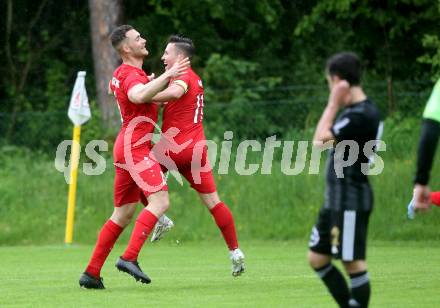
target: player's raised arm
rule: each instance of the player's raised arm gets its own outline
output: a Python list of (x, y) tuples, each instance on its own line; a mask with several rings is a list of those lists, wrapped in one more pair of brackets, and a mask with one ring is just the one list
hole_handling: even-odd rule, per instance
[(128, 97), (131, 102), (136, 103), (149, 103), (153, 101), (153, 97), (161, 90), (166, 86), (170, 79), (170, 78), (177, 77), (183, 74), (189, 66), (190, 62), (188, 58), (185, 58), (180, 61), (176, 62), (172, 67), (157, 78), (151, 81), (146, 84), (139, 84), (131, 88), (128, 92)]
[(326, 142), (335, 138), (331, 131), (331, 128), (334, 120), (339, 109), (338, 105), (332, 104), (328, 104), (321, 117), (316, 128), (313, 139), (313, 143), (315, 146), (319, 146)]
[(313, 138), (313, 143), (318, 146), (328, 141), (336, 139), (331, 130), (337, 113), (349, 93), (350, 86), (347, 81), (343, 80), (337, 80), (335, 81), (330, 81), (334, 83), (331, 87), (331, 92), (329, 98), (328, 103), (319, 121)]

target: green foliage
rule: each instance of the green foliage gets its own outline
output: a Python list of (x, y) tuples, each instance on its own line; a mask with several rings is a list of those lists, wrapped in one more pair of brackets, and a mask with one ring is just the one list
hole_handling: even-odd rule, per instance
[(423, 54), (423, 47), (420, 39), (425, 35), (426, 31), (439, 30), (436, 20), (440, 17), (432, 0), (367, 1), (353, 0), (340, 1), (324, 0), (317, 3), (310, 12), (296, 25), (295, 34), (309, 40), (314, 37), (315, 46), (309, 45), (309, 49), (321, 48), (322, 44), (318, 43), (318, 38), (332, 37), (337, 33), (341, 34), (335, 41), (327, 46), (332, 49), (336, 46), (335, 50), (348, 49), (358, 52), (364, 60), (368, 71), (374, 72), (383, 77), (391, 77), (395, 79), (407, 79), (408, 72), (411, 72), (411, 78), (426, 76), (424, 67), (417, 64), (414, 60)]
[[(419, 62), (429, 64), (431, 65), (431, 73), (433, 77), (431, 79), (435, 82), (440, 76), (440, 40), (438, 35), (429, 34), (425, 34), (422, 39), (422, 44), (425, 49), (432, 50), (433, 54), (426, 53), (417, 59)], [(438, 1), (438, 11), (440, 14), (440, 1)]]
[(45, 101), (47, 111), (56, 111), (61, 109), (61, 105), (67, 109), (67, 105), (69, 101), (69, 90), (64, 84), (66, 80), (67, 68), (66, 63), (59, 60), (54, 60), (48, 68), (46, 72), (46, 80), (45, 91), (44, 95), (46, 98), (46, 103)]
[[(360, 54), (365, 65), (365, 86), (369, 95), (380, 105), (385, 116), (396, 111), (404, 117), (420, 113), (431, 84), (428, 80), (437, 78), (440, 67), (438, 34), (440, 30), (438, 20), (440, 15), (438, 1), (424, 0), (368, 1), (363, 0), (323, 1), (215, 0), (189, 1), (137, 0), (123, 2), (126, 22), (132, 24), (147, 38), (150, 54), (145, 63), (145, 70), (158, 74), (163, 70), (162, 55), (166, 38), (173, 33), (181, 33), (193, 39), (197, 51), (192, 63), (194, 69), (203, 77), (206, 91), (206, 119), (208, 135), (213, 138), (220, 138), (226, 129), (233, 130), (237, 135), (263, 139), (272, 134), (284, 135), (291, 131), (310, 127), (316, 122), (327, 99), (327, 90), (323, 80), (323, 70), (326, 57), (340, 50), (352, 50)], [(67, 0), (39, 2), (26, 1), (12, 1), (12, 25), (9, 37), (5, 31), (0, 34), (0, 73), (3, 85), (0, 89), (0, 126), (2, 142), (42, 149), (49, 152), (62, 140), (70, 137), (71, 129), (65, 113), (77, 70), (88, 71), (86, 82), (89, 98), (94, 101), (95, 90), (87, 3)], [(95, 111), (92, 127), (84, 132), (98, 139), (112, 139), (111, 133), (99, 130)], [(0, 3), (0, 10), (6, 18), (7, 0)]]
[(335, 13), (337, 17), (341, 17), (345, 18), (347, 14), (351, 14), (350, 9), (355, 0), (343, 0), (339, 1), (327, 0), (323, 0), (325, 1), (320, 1), (313, 7), (312, 11), (309, 15), (305, 15), (302, 19), (296, 26), (295, 31), (294, 30), (295, 35), (301, 35), (306, 33), (310, 33), (315, 31), (315, 25), (322, 24), (322, 14)]
[(93, 140), (105, 140), (111, 144), (112, 144), (114, 140), (114, 136), (105, 131), (102, 126), (100, 110), (97, 105), (95, 100), (89, 102), (91, 110), (91, 119), (82, 126), (81, 137), (81, 143), (86, 144)]
[[(272, 118), (277, 116), (273, 111), (273, 106), (267, 104), (263, 105), (261, 103), (269, 97), (263, 97), (264, 94), (275, 89), (276, 86), (281, 82), (280, 78), (266, 76), (258, 77), (258, 64), (252, 62), (241, 60), (234, 60), (227, 56), (222, 56), (218, 54), (212, 54), (208, 61), (203, 76), (205, 84), (218, 86), (216, 88), (212, 87), (206, 87), (205, 101), (207, 107), (205, 112), (208, 125), (208, 129), (213, 136), (221, 136), (225, 130), (231, 130), (238, 133), (242, 136), (246, 136), (252, 138), (262, 136), (267, 132), (274, 132), (283, 131), (282, 123), (275, 123)], [(256, 125), (249, 126), (248, 122), (251, 118)], [(273, 114), (265, 114), (270, 111)], [(214, 102), (210, 107), (210, 102)]]
[(423, 38), (422, 43), (424, 47), (434, 51), (433, 55), (425, 54), (422, 56), (418, 58), (418, 61), (422, 63), (430, 64), (432, 68), (432, 76), (433, 74), (432, 80), (435, 81), (439, 78), (440, 78), (440, 40), (438, 36), (436, 35), (425, 35)]

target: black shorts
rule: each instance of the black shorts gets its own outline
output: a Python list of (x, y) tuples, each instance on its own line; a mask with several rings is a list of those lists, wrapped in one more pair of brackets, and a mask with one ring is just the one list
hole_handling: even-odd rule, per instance
[(368, 182), (360, 182), (348, 179), (343, 180), (327, 181), (324, 198), (324, 208), (339, 211), (347, 210), (364, 211), (371, 211), (373, 207), (373, 192)]
[(338, 211), (322, 208), (320, 211), (317, 222), (312, 230), (309, 245), (310, 250), (320, 254), (331, 255), (335, 258), (348, 262), (356, 260), (366, 260), (366, 254), (367, 232), (370, 211), (358, 211), (350, 210)]

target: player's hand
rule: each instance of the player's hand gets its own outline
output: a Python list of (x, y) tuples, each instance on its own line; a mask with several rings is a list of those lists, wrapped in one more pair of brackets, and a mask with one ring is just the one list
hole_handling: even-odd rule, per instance
[(347, 105), (351, 100), (350, 86), (348, 82), (345, 80), (341, 80), (334, 85), (331, 90), (329, 102), (333, 104), (337, 104), (338, 106)]
[(424, 185), (416, 184), (414, 188), (414, 197), (415, 207), (416, 211), (421, 212), (427, 212), (431, 209), (430, 191), (429, 187)]
[(151, 75), (147, 76), (148, 80), (150, 81), (154, 80), (155, 76), (155, 75), (153, 72)]
[(186, 57), (186, 58), (180, 60), (175, 63), (167, 72), (169, 77), (177, 77), (185, 73), (187, 69), (190, 65), (190, 61), (189, 58)]

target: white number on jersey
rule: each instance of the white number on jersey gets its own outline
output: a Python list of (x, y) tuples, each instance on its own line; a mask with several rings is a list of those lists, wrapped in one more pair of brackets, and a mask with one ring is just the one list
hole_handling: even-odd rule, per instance
[(204, 95), (202, 94), (198, 94), (196, 97), (196, 108), (193, 122), (196, 123), (201, 122), (203, 118), (203, 113), (204, 99)]

